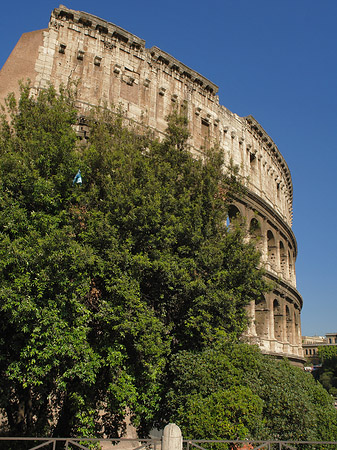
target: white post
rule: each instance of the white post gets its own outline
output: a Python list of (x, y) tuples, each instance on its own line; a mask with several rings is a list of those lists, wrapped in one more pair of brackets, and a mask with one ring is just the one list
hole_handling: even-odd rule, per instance
[(162, 438), (162, 450), (182, 450), (182, 434), (180, 428), (175, 424), (169, 423), (171, 424), (169, 424), (165, 426)]

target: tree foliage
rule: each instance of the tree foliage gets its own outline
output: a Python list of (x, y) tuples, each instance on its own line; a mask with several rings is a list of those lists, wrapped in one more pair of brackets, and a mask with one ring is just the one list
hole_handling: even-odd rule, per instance
[(335, 365), (336, 364), (337, 356), (337, 347), (333, 345), (323, 345), (318, 347), (318, 353), (320, 360), (324, 363), (328, 365), (331, 364)]
[(181, 427), (186, 438), (201, 439), (247, 439), (300, 440), (337, 440), (337, 414), (330, 397), (320, 384), (315, 381), (311, 374), (305, 373), (302, 369), (291, 366), (287, 360), (276, 360), (261, 354), (259, 350), (245, 344), (235, 344), (221, 343), (201, 352), (181, 351), (172, 358), (170, 387), (163, 403), (166, 413), (165, 419), (176, 423)]
[(337, 397), (337, 347), (332, 345), (326, 345), (318, 347), (318, 354), (322, 365), (319, 369), (314, 372), (315, 377), (332, 396)]
[[(65, 90), (58, 93), (51, 87), (32, 98), (29, 86), (23, 86), (20, 100), (10, 96), (7, 102), (10, 122), (4, 116), (1, 121), (0, 140), (0, 406), (6, 420), (4, 431), (19, 435), (99, 435), (102, 431), (113, 436), (122, 432), (125, 414), (129, 412), (135, 425), (145, 432), (158, 414), (167, 381), (167, 367), (171, 357), (181, 351), (202, 352), (220, 337), (236, 341), (246, 326), (245, 306), (267, 288), (259, 268), (259, 256), (252, 242), (247, 242), (243, 229), (233, 225), (229, 233), (226, 227), (226, 213), (230, 199), (238, 185), (236, 173), (224, 174), (222, 155), (217, 149), (207, 152), (199, 159), (192, 156), (187, 145), (186, 118), (175, 113), (169, 118), (166, 138), (161, 142), (148, 135), (124, 126), (122, 113), (98, 110), (92, 115), (89, 144), (78, 143), (74, 130), (77, 114), (72, 96)], [(209, 404), (227, 404), (235, 393), (210, 393)], [(78, 168), (82, 171), (83, 186), (71, 185)], [(246, 402), (235, 414), (250, 410), (254, 407)]]

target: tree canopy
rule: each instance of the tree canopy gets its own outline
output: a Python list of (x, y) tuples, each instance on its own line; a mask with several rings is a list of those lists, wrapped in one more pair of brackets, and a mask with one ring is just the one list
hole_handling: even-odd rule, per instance
[(335, 441), (337, 437), (337, 413), (328, 394), (319, 383), (315, 381), (311, 374), (291, 365), (287, 360), (277, 360), (262, 354), (257, 348), (243, 343), (235, 344), (226, 343), (207, 348), (200, 352), (182, 351), (173, 356), (170, 367), (171, 374), (170, 385), (163, 403), (167, 419), (181, 426), (184, 437), (194, 439), (261, 439), (284, 440)]
[[(3, 432), (20, 435), (98, 435), (103, 431), (112, 436), (122, 432), (126, 412), (130, 413), (134, 424), (145, 433), (158, 415), (167, 380), (167, 367), (172, 356), (180, 351), (201, 352), (219, 338), (236, 341), (246, 326), (247, 320), (244, 307), (266, 289), (258, 253), (241, 228), (233, 225), (229, 233), (226, 224), (227, 208), (239, 185), (235, 171), (225, 174), (221, 152), (215, 149), (193, 157), (187, 145), (187, 119), (176, 112), (169, 117), (166, 137), (161, 142), (143, 131), (124, 126), (122, 112), (101, 109), (91, 114), (89, 143), (84, 144), (78, 140), (74, 129), (77, 113), (73, 96), (66, 90), (56, 93), (52, 86), (32, 97), (29, 86), (23, 86), (19, 101), (11, 95), (7, 101), (9, 120), (2, 116), (0, 136), (0, 407), (5, 418)], [(82, 186), (71, 183), (79, 168), (82, 174)]]
[(331, 395), (335, 397), (337, 396), (337, 347), (333, 345), (324, 345), (319, 347), (318, 348), (318, 352), (319, 358), (321, 362), (321, 367), (314, 371), (314, 375)]

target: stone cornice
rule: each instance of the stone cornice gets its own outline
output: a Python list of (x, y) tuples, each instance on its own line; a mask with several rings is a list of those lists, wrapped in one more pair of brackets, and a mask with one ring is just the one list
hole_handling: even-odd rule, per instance
[(276, 358), (279, 359), (281, 359), (285, 357), (291, 361), (289, 362), (302, 368), (305, 362), (306, 361), (304, 357), (299, 356), (291, 354), (285, 353), (279, 353), (271, 351), (268, 351), (262, 350), (262, 353)]
[(192, 82), (196, 84), (211, 94), (217, 94), (218, 90), (218, 86), (213, 83), (203, 76), (197, 72), (191, 69), (187, 66), (176, 59), (169, 54), (155, 46), (154, 46), (149, 50), (152, 56), (158, 61), (160, 61), (171, 69), (184, 76)]
[(136, 49), (145, 49), (145, 40), (142, 39), (118, 26), (93, 15), (85, 12), (70, 9), (61, 4), (59, 8), (55, 8), (52, 13), (51, 18), (52, 19), (69, 21), (83, 28), (89, 29), (96, 33), (96, 32), (106, 36), (120, 41)]
[(276, 290), (279, 290), (281, 286), (285, 291), (289, 293), (289, 296), (295, 297), (299, 304), (301, 309), (303, 305), (303, 301), (302, 297), (296, 289), (290, 285), (280, 278), (276, 276), (267, 270), (266, 271), (265, 276), (273, 282), (278, 284), (277, 285)]

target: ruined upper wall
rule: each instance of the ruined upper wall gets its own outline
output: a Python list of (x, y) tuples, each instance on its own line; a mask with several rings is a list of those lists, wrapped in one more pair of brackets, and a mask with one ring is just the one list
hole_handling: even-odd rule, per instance
[[(62, 5), (54, 10), (51, 17), (50, 23), (52, 23), (54, 18), (57, 20), (65, 20), (71, 22), (75, 25), (75, 30), (78, 31), (82, 28), (85, 28), (88, 35), (96, 38), (97, 31), (105, 42), (113, 43), (122, 43), (131, 50), (136, 50), (142, 52), (150, 52), (151, 56), (168, 67), (205, 89), (213, 93), (217, 93), (218, 87), (201, 75), (157, 47), (153, 46), (150, 50), (145, 48), (145, 40), (141, 39), (127, 31), (111, 23), (101, 19), (93, 15), (79, 11), (71, 10)], [(107, 43), (105, 45), (108, 47)]]

